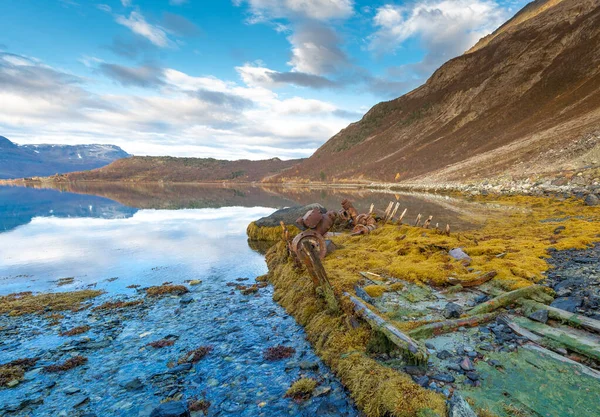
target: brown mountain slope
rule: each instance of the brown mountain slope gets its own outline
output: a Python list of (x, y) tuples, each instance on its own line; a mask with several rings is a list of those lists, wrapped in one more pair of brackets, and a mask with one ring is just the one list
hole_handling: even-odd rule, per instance
[(72, 181), (112, 181), (151, 182), (158, 181), (183, 183), (188, 182), (256, 182), (273, 176), (297, 164), (300, 160), (283, 161), (277, 158), (259, 161), (242, 160), (232, 161), (211, 159), (163, 157), (132, 157), (118, 160), (107, 166), (96, 170), (71, 173), (59, 176), (53, 179)]
[(374, 106), (359, 122), (352, 124), (329, 140), (310, 158), (278, 177), (282, 180), (287, 178), (338, 181), (374, 180), (381, 181), (441, 182), (494, 177), (501, 173), (524, 175), (582, 166), (600, 161), (600, 3), (596, 0), (549, 0), (535, 2), (469, 52), (446, 63), (421, 87), (397, 99)]

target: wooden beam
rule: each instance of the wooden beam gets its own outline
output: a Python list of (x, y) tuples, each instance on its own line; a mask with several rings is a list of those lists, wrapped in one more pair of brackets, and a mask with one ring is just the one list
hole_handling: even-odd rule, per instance
[(354, 309), (373, 329), (381, 332), (393, 343), (401, 349), (406, 358), (417, 363), (426, 364), (429, 356), (426, 347), (421, 343), (413, 339), (399, 330), (398, 328), (381, 317), (372, 310), (363, 302), (359, 299), (347, 293), (343, 294), (348, 296), (354, 305)]
[(449, 320), (427, 324), (414, 329), (408, 332), (409, 336), (418, 339), (422, 339), (452, 332), (461, 327), (474, 327), (491, 321), (495, 319), (498, 313), (489, 313), (476, 316), (467, 317), (454, 320)]
[(407, 212), (408, 209), (406, 207), (404, 210), (397, 221), (396, 224), (401, 225), (402, 223), (402, 221)]
[(473, 287), (481, 285), (486, 282), (490, 281), (492, 279), (497, 275), (497, 271), (491, 271), (486, 273), (475, 279), (466, 281), (457, 278), (451, 277), (448, 278), (448, 282), (451, 284), (456, 285), (460, 284), (463, 287)]
[(530, 298), (547, 299), (552, 297), (547, 294), (547, 288), (537, 285), (533, 285), (526, 287), (502, 294), (495, 298), (479, 305), (469, 311), (469, 315), (475, 315), (492, 312), (497, 309), (511, 304), (522, 298)]
[(549, 317), (569, 324), (574, 327), (580, 327), (596, 333), (600, 333), (600, 321), (584, 316), (546, 305), (532, 300), (522, 300), (521, 304), (531, 312), (542, 310), (547, 310)]

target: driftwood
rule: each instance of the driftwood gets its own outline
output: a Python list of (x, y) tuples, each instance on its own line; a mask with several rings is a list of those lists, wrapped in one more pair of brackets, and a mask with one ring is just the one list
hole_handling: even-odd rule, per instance
[(583, 373), (587, 375), (600, 380), (600, 372), (596, 370), (558, 354), (551, 351), (543, 347), (533, 344), (528, 344), (523, 346), (524, 348), (538, 352), (549, 356), (556, 360), (566, 363), (572, 366), (576, 367)]
[(511, 304), (522, 298), (533, 298), (545, 300), (553, 298), (546, 293), (546, 288), (538, 285), (532, 285), (527, 287), (526, 287), (502, 294), (495, 298), (479, 305), (469, 311), (469, 315), (475, 315), (492, 312), (497, 309)]
[(394, 344), (399, 347), (407, 358), (418, 363), (427, 363), (428, 359), (428, 353), (426, 347), (421, 343), (413, 339), (402, 332), (396, 327), (378, 315), (359, 299), (347, 293), (344, 294), (350, 298), (354, 306), (355, 311), (374, 329), (381, 332)]
[(406, 207), (398, 219), (396, 223), (396, 224), (401, 225), (402, 223), (402, 221), (407, 212), (408, 209)]
[(416, 219), (414, 226), (417, 227), (420, 225), (421, 221), (421, 219), (422, 215), (419, 213)]
[(450, 226), (451, 225), (447, 224), (445, 229), (445, 233), (448, 237), (450, 234)]
[(390, 218), (386, 220), (387, 223), (387, 220), (392, 221), (398, 210), (400, 203), (397, 202), (394, 207), (394, 208), (391, 213), (389, 217)]
[(453, 320), (449, 320), (427, 324), (414, 329), (409, 332), (409, 336), (419, 339), (427, 338), (438, 335), (452, 332), (461, 327), (474, 327), (494, 320), (497, 315), (495, 312), (486, 314)]
[(521, 302), (523, 306), (532, 311), (530, 312), (541, 310), (547, 310), (549, 317), (569, 324), (575, 327), (580, 327), (596, 333), (600, 333), (600, 321), (592, 319), (588, 317), (573, 313), (560, 309), (542, 304), (532, 300), (522, 300)]
[(594, 335), (580, 331), (578, 332), (571, 329), (566, 329), (556, 328), (521, 317), (514, 317), (512, 321), (526, 330), (542, 338), (541, 340), (548, 340), (561, 345), (570, 350), (595, 360), (600, 360), (600, 338)]
[(429, 216), (427, 220), (425, 222), (423, 226), (423, 228), (428, 229), (429, 229), (430, 224), (433, 218), (433, 216)]
[(490, 271), (475, 279), (466, 281), (451, 277), (447, 279), (449, 283), (455, 285), (460, 285), (463, 287), (473, 287), (481, 285), (486, 282), (490, 281), (492, 279), (497, 275), (497, 271)]
[(306, 266), (308, 272), (315, 286), (315, 289), (320, 288), (322, 292), (330, 310), (333, 311), (339, 311), (339, 305), (336, 297), (335, 296), (334, 290), (330, 283), (325, 270), (321, 262), (321, 260), (314, 247), (310, 242), (302, 241), (301, 244), (302, 260)]

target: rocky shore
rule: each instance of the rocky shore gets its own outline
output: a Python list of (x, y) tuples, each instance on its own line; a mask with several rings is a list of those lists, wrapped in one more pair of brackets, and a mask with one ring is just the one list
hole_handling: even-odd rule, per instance
[[(356, 416), (357, 412), (339, 382), (314, 354), (305, 340), (304, 331), (272, 301), (272, 290), (264, 284), (245, 277), (228, 284), (221, 282), (191, 282), (186, 285), (165, 285), (146, 289), (134, 287), (134, 294), (127, 296), (95, 294), (87, 301), (56, 305), (46, 304), (34, 312), (22, 312), (22, 304), (35, 305), (36, 295), (24, 294), (0, 297), (0, 305), (11, 310), (0, 316), (0, 416), (106, 416), (110, 415), (166, 417), (177, 416), (268, 416), (277, 415)], [(304, 399), (297, 401), (284, 395), (298, 378), (309, 378), (315, 382), (314, 390)], [(278, 347), (285, 348), (287, 354), (280, 357), (269, 357), (265, 352)], [(256, 291), (242, 291), (254, 284)]]

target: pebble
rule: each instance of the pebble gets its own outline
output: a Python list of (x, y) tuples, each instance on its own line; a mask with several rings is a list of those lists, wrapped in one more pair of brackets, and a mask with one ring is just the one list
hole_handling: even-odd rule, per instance
[(151, 412), (150, 417), (190, 417), (190, 413), (188, 407), (187, 402), (183, 401), (174, 401), (170, 402), (164, 403), (157, 407)]
[(455, 378), (451, 375), (446, 373), (442, 373), (440, 374), (436, 374), (431, 377), (433, 379), (447, 383), (451, 383), (455, 381)]
[(461, 369), (468, 372), (469, 371), (474, 371), (475, 369), (474, 365), (473, 364), (469, 358), (465, 358), (461, 361), (460, 365)]

